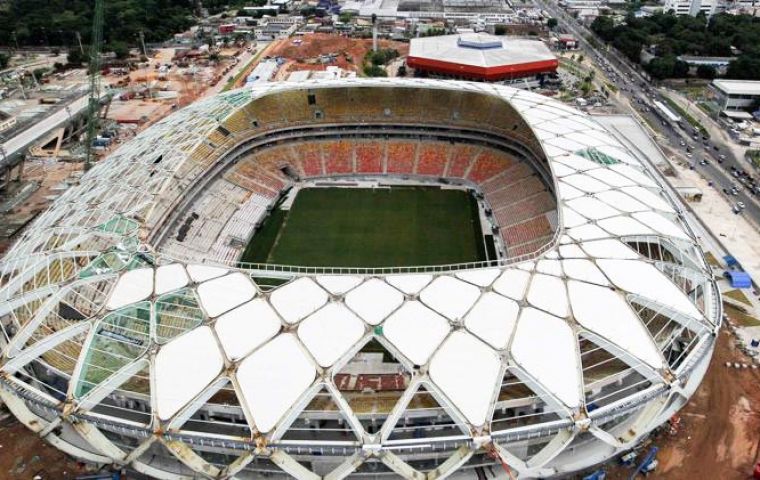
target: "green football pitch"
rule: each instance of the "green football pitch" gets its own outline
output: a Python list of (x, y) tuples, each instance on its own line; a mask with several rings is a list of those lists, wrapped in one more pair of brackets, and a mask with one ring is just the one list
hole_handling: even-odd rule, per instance
[(309, 266), (361, 267), (379, 267), (446, 264), (485, 260), (485, 249), (475, 199), (468, 193), (460, 190), (414, 187), (395, 187), (390, 189), (325, 188), (306, 188), (298, 193), (289, 211), (275, 209), (252, 239), (241, 258), (241, 262), (264, 263)]

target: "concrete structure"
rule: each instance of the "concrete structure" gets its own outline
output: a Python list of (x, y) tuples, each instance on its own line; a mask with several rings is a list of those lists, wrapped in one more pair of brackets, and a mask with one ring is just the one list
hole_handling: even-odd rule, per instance
[(558, 60), (541, 40), (533, 40), (513, 39), (481, 33), (438, 36), (412, 39), (406, 65), (419, 71), (434, 75), (454, 78), (487, 81), (496, 81), (534, 76), (538, 74), (555, 72), (558, 65)]
[(757, 105), (760, 100), (760, 81), (715, 79), (710, 86), (716, 94), (716, 101), (722, 111), (748, 110)]
[(673, 10), (676, 15), (686, 15), (695, 16), (701, 12), (705, 14), (708, 18), (715, 14), (723, 10), (723, 6), (720, 0), (665, 0), (663, 11), (666, 12)]
[(677, 58), (690, 66), (690, 73), (694, 74), (699, 66), (710, 66), (714, 68), (719, 75), (725, 74), (728, 66), (736, 57), (716, 57), (698, 56), (682, 55)]
[[(247, 480), (263, 478), (441, 478), (460, 473), (474, 479), (482, 466), (498, 473), (505, 463), (522, 479), (563, 477), (629, 450), (681, 408), (696, 390), (708, 366), (722, 317), (719, 292), (680, 203), (647, 161), (591, 117), (548, 97), (493, 84), (412, 79), (271, 82), (200, 100), (153, 125), (97, 165), (31, 224), (0, 262), (0, 316), (2, 356), (0, 398), (25, 425), (64, 452), (94, 463), (128, 465), (146, 475), (169, 480), (198, 477)], [(408, 137), (412, 133), (488, 142), (510, 158), (510, 168), (478, 184), (497, 159), (473, 157), (464, 169), (449, 155), (439, 161), (440, 170), (474, 188), (510, 194), (509, 182), (520, 170), (527, 175), (518, 199), (542, 197), (557, 209), (552, 230), (528, 251), (487, 263), (352, 269), (254, 265), (247, 269), (199, 255), (193, 242), (215, 241), (217, 236), (186, 239), (179, 259), (165, 248), (194, 221), (206, 235), (220, 219), (244, 219), (234, 235), (245, 236), (276, 197), (270, 188), (288, 188), (301, 180), (271, 177), (284, 166), (279, 159), (259, 160), (247, 170), (236, 169), (256, 150), (286, 143), (293, 155), (316, 136), (371, 135), (374, 142), (390, 135)], [(324, 178), (329, 160), (304, 156), (301, 175)], [(399, 159), (421, 177), (423, 156)], [(243, 206), (224, 203), (233, 194), (245, 199)], [(374, 167), (379, 178), (390, 179), (394, 173)], [(531, 215), (532, 205), (523, 205), (513, 213)], [(286, 280), (285, 284), (266, 284), (272, 276)]]

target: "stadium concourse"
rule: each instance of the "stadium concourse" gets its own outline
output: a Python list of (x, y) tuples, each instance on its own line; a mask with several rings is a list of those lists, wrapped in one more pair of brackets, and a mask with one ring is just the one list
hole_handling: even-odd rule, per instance
[[(0, 263), (0, 319), (4, 336), (0, 397), (24, 424), (67, 454), (91, 462), (124, 465), (161, 479), (293, 477), (302, 479), (377, 478), (546, 478), (583, 470), (634, 446), (685, 404), (703, 379), (722, 318), (719, 294), (677, 198), (670, 197), (647, 160), (622, 145), (591, 117), (551, 99), (498, 85), (413, 79), (349, 80), (262, 84), (199, 101), (155, 124), (96, 166), (32, 223)], [(350, 268), (236, 263), (245, 243), (291, 191), (311, 182), (347, 187), (370, 180), (392, 189), (411, 182), (431, 188), (460, 188), (477, 197), (502, 256), (474, 263)]]

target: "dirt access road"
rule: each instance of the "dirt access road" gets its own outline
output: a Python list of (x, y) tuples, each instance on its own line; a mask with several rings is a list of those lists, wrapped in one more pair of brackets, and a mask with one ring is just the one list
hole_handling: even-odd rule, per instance
[[(736, 347), (732, 335), (725, 327), (721, 332), (711, 365), (701, 385), (688, 404), (679, 413), (681, 420), (679, 433), (673, 437), (663, 433), (651, 443), (661, 448), (658, 456), (659, 468), (647, 478), (661, 480), (746, 480), (751, 478), (752, 468), (757, 459), (760, 442), (760, 369), (737, 369), (725, 367), (726, 362), (750, 362)], [(630, 470), (613, 467), (609, 473), (610, 480), (627, 479), (630, 475)]]

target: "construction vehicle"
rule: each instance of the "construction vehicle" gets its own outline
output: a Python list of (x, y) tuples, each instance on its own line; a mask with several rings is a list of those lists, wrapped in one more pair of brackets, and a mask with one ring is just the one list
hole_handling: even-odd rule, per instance
[(85, 475), (75, 477), (75, 480), (127, 480), (122, 476), (121, 472), (110, 472), (108, 473), (101, 473), (97, 474)]
[(588, 475), (584, 476), (582, 480), (605, 480), (606, 476), (606, 471), (602, 469), (600, 469), (595, 471)]
[(645, 475), (655, 470), (658, 464), (656, 457), (659, 450), (658, 447), (652, 447), (647, 453), (644, 458), (642, 462), (637, 466), (632, 474), (629, 478), (629, 480), (634, 480), (640, 473)]

